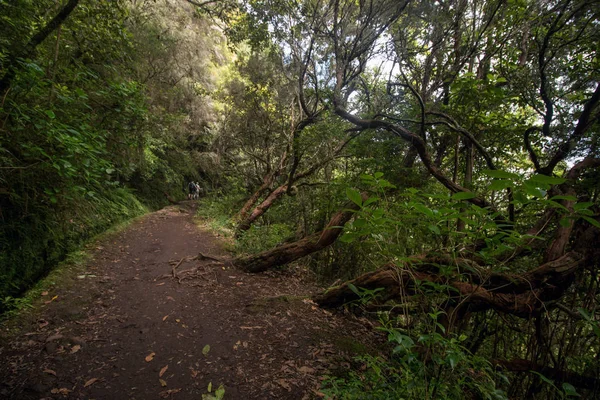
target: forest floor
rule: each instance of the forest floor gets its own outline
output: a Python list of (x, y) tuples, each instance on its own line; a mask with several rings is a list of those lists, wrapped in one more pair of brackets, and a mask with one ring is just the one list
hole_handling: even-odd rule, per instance
[(207, 258), (193, 258), (200, 253), (218, 258), (227, 257), (225, 240), (197, 225), (194, 202), (185, 202), (145, 216), (118, 233), (109, 235), (89, 246), (89, 258), (67, 276), (57, 280), (35, 300), (34, 307), (0, 326), (0, 399), (202, 399), (212, 385), (212, 396), (222, 384), (225, 399), (309, 399), (322, 397), (320, 390), (321, 376), (341, 374), (349, 368), (354, 356), (374, 351), (381, 338), (357, 318), (320, 309), (308, 299), (310, 295), (321, 290), (302, 266), (261, 274), (248, 274)]

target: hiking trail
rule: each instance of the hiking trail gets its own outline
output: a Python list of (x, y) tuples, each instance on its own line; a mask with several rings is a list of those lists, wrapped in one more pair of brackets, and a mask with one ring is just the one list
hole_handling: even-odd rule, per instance
[(359, 320), (321, 309), (309, 300), (309, 296), (322, 290), (312, 280), (308, 271), (300, 267), (260, 274), (248, 274), (216, 261), (227, 256), (223, 239), (197, 226), (194, 202), (184, 202), (144, 216), (119, 233), (111, 234), (89, 246), (90, 257), (81, 271), (43, 293), (34, 309), (2, 325), (0, 348), (0, 399), (202, 399), (205, 394), (215, 395), (221, 384), (225, 399), (311, 399), (320, 397), (320, 377), (327, 374), (338, 374), (349, 368), (353, 357), (374, 347), (379, 338)]

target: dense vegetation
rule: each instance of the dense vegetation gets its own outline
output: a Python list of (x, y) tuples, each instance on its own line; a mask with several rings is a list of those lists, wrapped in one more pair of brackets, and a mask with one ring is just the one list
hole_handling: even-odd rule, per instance
[(113, 222), (95, 215), (109, 215), (113, 221), (142, 212), (136, 201), (157, 207), (167, 193), (181, 193), (182, 184), (191, 177), (216, 190), (202, 202), (201, 212), (235, 233), (239, 255), (232, 263), (255, 273), (299, 260), (310, 266), (324, 283), (353, 279), (313, 298), (323, 308), (345, 305), (378, 321), (392, 346), (385, 357), (366, 356), (356, 360), (357, 371), (325, 380), (325, 392), (336, 398), (597, 398), (600, 394), (599, 222), (600, 6), (595, 1), (477, 1), (313, 0), (295, 2), (283, 0), (83, 2), (33, 50), (28, 45), (59, 11), (43, 3), (21, 0), (18, 8), (1, 1), (3, 22), (0, 59), (3, 77), (0, 130), (0, 205), (3, 219), (0, 263), (4, 293), (15, 294), (42, 273), (75, 242)]
[(223, 37), (206, 19), (194, 14), (192, 8), (170, 3), (101, 1), (67, 2), (64, 9), (59, 1), (0, 1), (0, 75), (0, 298), (7, 303), (42, 276), (70, 251), (88, 238), (121, 221), (167, 203), (164, 191), (181, 198), (185, 180), (202, 180), (208, 185), (214, 174), (205, 144), (211, 139), (206, 126), (216, 119), (213, 104), (201, 93), (215, 86), (219, 69), (230, 57)]

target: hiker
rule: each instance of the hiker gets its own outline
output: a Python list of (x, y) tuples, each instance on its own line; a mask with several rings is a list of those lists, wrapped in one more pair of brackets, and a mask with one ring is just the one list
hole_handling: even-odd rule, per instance
[(190, 181), (188, 185), (188, 189), (189, 193), (188, 194), (188, 198), (189, 200), (193, 199), (197, 190), (195, 183), (192, 181)]
[(196, 189), (195, 198), (198, 199), (200, 194), (201, 189), (199, 183), (197, 182), (195, 183)]

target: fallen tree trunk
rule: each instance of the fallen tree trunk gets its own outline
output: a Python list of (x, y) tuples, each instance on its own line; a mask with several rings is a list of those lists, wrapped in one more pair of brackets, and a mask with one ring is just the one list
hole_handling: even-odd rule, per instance
[[(477, 274), (470, 275), (462, 274), (449, 279), (438, 273), (440, 265), (444, 264), (444, 258), (439, 256), (427, 257), (414, 257), (403, 269), (390, 264), (375, 271), (364, 274), (355, 279), (314, 296), (313, 300), (322, 307), (338, 307), (348, 302), (358, 300), (360, 296), (352, 288), (363, 288), (371, 290), (383, 287), (383, 298), (398, 298), (402, 295), (413, 295), (421, 282), (429, 282), (446, 285), (449, 289), (448, 293), (451, 297), (455, 296), (462, 297), (461, 302), (472, 306), (470, 310), (481, 312), (490, 308), (524, 318), (528, 318), (543, 306), (544, 302), (554, 300), (560, 297), (572, 282), (572, 278), (585, 259), (578, 254), (571, 252), (556, 260), (546, 263), (531, 271), (520, 275), (500, 274), (493, 274), (475, 279)], [(472, 282), (460, 281), (465, 278), (473, 278)]]
[[(349, 203), (340, 211), (333, 216), (324, 230), (313, 234), (295, 242), (289, 243), (261, 253), (244, 257), (237, 258), (231, 261), (231, 264), (248, 272), (261, 272), (279, 266), (283, 265), (320, 250), (333, 244), (342, 233), (344, 225), (352, 218), (354, 214), (360, 207), (353, 203)], [(363, 201), (367, 198), (367, 194), (363, 194)]]

